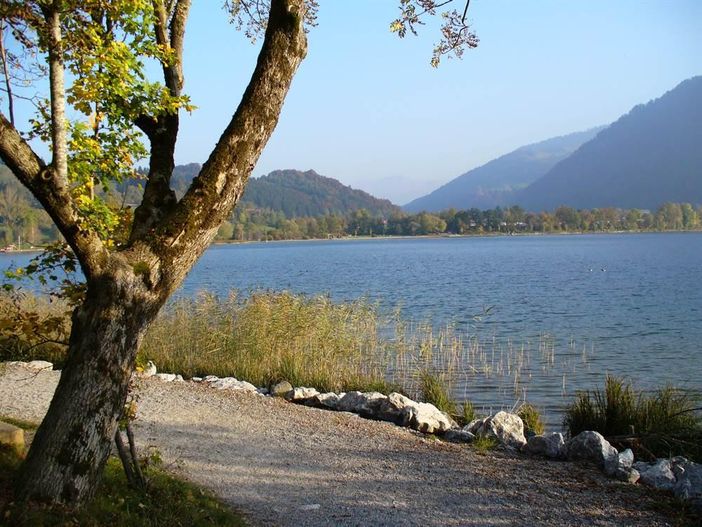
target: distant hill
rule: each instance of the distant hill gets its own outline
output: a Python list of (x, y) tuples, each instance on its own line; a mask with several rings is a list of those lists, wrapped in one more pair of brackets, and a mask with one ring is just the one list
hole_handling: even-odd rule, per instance
[(440, 211), (453, 207), (459, 209), (477, 208), (487, 209), (510, 204), (516, 191), (526, 187), (544, 175), (558, 163), (569, 156), (583, 144), (591, 139), (604, 128), (600, 127), (585, 131), (558, 137), (525, 146), (491, 161), (456, 178), (429, 194), (404, 205), (403, 209), (410, 212), (429, 211)]
[(283, 211), (287, 217), (316, 216), (333, 213), (344, 214), (360, 209), (365, 209), (375, 216), (387, 216), (400, 210), (387, 199), (378, 199), (367, 193), (344, 185), (335, 179), (322, 176), (311, 170), (304, 172), (296, 170), (277, 170), (265, 176), (249, 179), (242, 201), (258, 207)]
[[(359, 209), (366, 209), (374, 216), (388, 216), (401, 210), (388, 200), (376, 198), (366, 192), (349, 187), (332, 178), (321, 176), (313, 170), (304, 171), (292, 170), (277, 170), (265, 176), (250, 178), (240, 202), (242, 206), (249, 205), (257, 208), (274, 210), (283, 212), (288, 218), (306, 216), (319, 216), (329, 214), (346, 214)], [(200, 169), (199, 164), (177, 165), (172, 176), (172, 185), (178, 196), (182, 196)]]
[(643, 105), (638, 105), (567, 158), (561, 161), (540, 179), (518, 193), (511, 204), (518, 204), (529, 210), (552, 210), (561, 205), (577, 208), (613, 207), (655, 209), (665, 202), (677, 202), (702, 203), (702, 75), (685, 81), (661, 97)]

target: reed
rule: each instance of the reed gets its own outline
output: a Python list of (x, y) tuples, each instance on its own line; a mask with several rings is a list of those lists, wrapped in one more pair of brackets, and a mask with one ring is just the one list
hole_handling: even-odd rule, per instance
[(631, 384), (622, 378), (606, 376), (604, 388), (579, 393), (573, 403), (567, 409), (563, 423), (572, 437), (584, 430), (594, 430), (616, 441), (625, 441), (647, 453), (651, 453), (659, 457), (682, 455), (698, 460), (702, 459), (702, 417), (699, 406), (699, 398), (691, 393), (669, 386), (650, 392), (635, 390)]

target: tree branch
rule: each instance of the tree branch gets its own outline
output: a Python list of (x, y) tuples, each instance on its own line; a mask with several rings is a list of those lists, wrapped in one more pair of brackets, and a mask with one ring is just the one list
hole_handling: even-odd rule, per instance
[(247, 180), (261, 153), (277, 124), (282, 107), (294, 75), (307, 50), (307, 45), (304, 24), (305, 0), (272, 0), (266, 32), (255, 70), (236, 112), (201, 171), (181, 201), (158, 225), (154, 243), (160, 244), (158, 253), (166, 252), (163, 280), (169, 281), (161, 290), (170, 291), (181, 282), (185, 272), (210, 244), (220, 225), (228, 216), (243, 192)]
[(65, 92), (63, 56), (63, 45), (58, 7), (52, 4), (51, 7), (42, 7), (46, 22), (48, 46), (51, 116), (52, 164), (55, 180), (59, 187), (65, 187), (68, 182), (68, 157), (65, 106)]
[[(150, 166), (142, 202), (136, 210), (130, 238), (131, 243), (149, 236), (150, 230), (177, 202), (175, 194), (170, 187), (170, 179), (175, 166), (174, 155), (179, 125), (179, 117), (177, 113), (152, 118), (142, 115), (134, 122), (149, 138), (151, 146)], [(162, 65), (165, 84), (172, 96), (177, 97), (181, 95), (183, 83), (183, 71), (182, 62), (185, 27), (190, 7), (190, 0), (175, 0), (166, 6), (163, 0), (153, 0), (156, 21), (154, 27), (157, 43), (168, 48), (173, 55), (169, 61), (164, 61)]]
[(28, 188), (45, 209), (75, 253), (87, 278), (90, 279), (98, 274), (107, 260), (108, 254), (101, 240), (93, 231), (80, 229), (80, 221), (74, 207), (69, 190), (59, 179), (53, 167), (47, 166), (25, 141), (4, 115), (0, 114), (0, 157), (24, 186)]

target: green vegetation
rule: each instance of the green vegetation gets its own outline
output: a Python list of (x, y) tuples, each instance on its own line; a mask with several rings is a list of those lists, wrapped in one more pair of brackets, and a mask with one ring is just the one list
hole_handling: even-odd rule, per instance
[(702, 418), (700, 411), (698, 398), (687, 392), (668, 386), (649, 393), (637, 391), (630, 384), (620, 378), (607, 376), (604, 389), (579, 393), (576, 399), (567, 409), (564, 424), (572, 437), (584, 430), (594, 430), (615, 441), (625, 441), (643, 452), (660, 457), (682, 455), (698, 461), (702, 460)]
[(528, 434), (540, 435), (544, 433), (545, 429), (540, 413), (533, 405), (527, 404), (522, 404), (517, 413), (517, 414), (523, 421), (525, 430), (525, 434), (530, 435)]
[(497, 449), (499, 445), (499, 441), (495, 437), (487, 436), (478, 436), (470, 445), (480, 454), (485, 454), (489, 451)]
[(419, 379), (422, 397), (425, 402), (432, 404), (442, 411), (452, 416), (458, 416), (458, 406), (450, 394), (447, 380), (444, 375), (436, 374), (428, 370), (419, 371)]
[(146, 492), (139, 492), (129, 489), (121, 465), (117, 459), (112, 458), (108, 461), (102, 481), (94, 498), (78, 510), (35, 503), (21, 504), (13, 501), (12, 481), (23, 460), (16, 453), (0, 448), (0, 515), (4, 525), (22, 527), (78, 525), (86, 527), (101, 527), (107, 525), (138, 527), (177, 526), (222, 526), (233, 527), (245, 525), (243, 519), (218, 501), (213, 496), (189, 483), (176, 479), (161, 469), (151, 466), (148, 473), (149, 483)]
[[(276, 171), (266, 176), (250, 180), (243, 198), (229, 219), (222, 224), (216, 238), (220, 241), (246, 241), (335, 238), (349, 236), (404, 236), (450, 234), (485, 234), (686, 230), (699, 230), (702, 226), (702, 208), (686, 203), (666, 203), (655, 212), (609, 208), (581, 210), (563, 206), (552, 212), (531, 213), (517, 206), (484, 210), (475, 208), (464, 210), (450, 209), (437, 214), (423, 212), (409, 215), (385, 200), (379, 200), (361, 191), (348, 188), (337, 181), (317, 175), (313, 172), (290, 171)], [(48, 216), (26, 190), (16, 180), (5, 166), (0, 165), (0, 246), (15, 244), (21, 238), (28, 245), (42, 245), (58, 239), (58, 234)], [(103, 197), (106, 203), (114, 205), (136, 203), (141, 200), (140, 179), (118, 185)], [(194, 164), (175, 167), (173, 185), (180, 196), (201, 167)]]

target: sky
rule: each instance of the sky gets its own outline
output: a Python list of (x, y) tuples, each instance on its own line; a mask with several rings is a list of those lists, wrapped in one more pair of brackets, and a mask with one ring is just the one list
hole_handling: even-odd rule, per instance
[[(312, 170), (401, 205), (429, 192), (465, 172), (525, 144), (613, 122), (636, 105), (657, 98), (687, 78), (702, 74), (702, 2), (698, 0), (593, 0), (586, 2), (558, 0), (472, 0), (467, 13), (481, 44), (459, 60), (444, 60), (437, 70), (429, 65), (430, 54), (439, 36), (437, 23), (423, 27), (419, 36), (400, 39), (389, 31), (390, 22), (397, 17), (399, 0), (320, 0), (319, 23), (309, 34), (309, 51), (295, 78), (276, 130), (253, 172), (256, 177), (277, 169)], [(253, 70), (260, 43), (253, 45), (229, 23), (220, 0), (193, 1), (185, 46), (185, 90), (199, 109), (183, 116), (176, 156), (177, 163), (204, 162), (233, 114)], [(457, 9), (463, 9), (463, 0), (453, 0)]]

